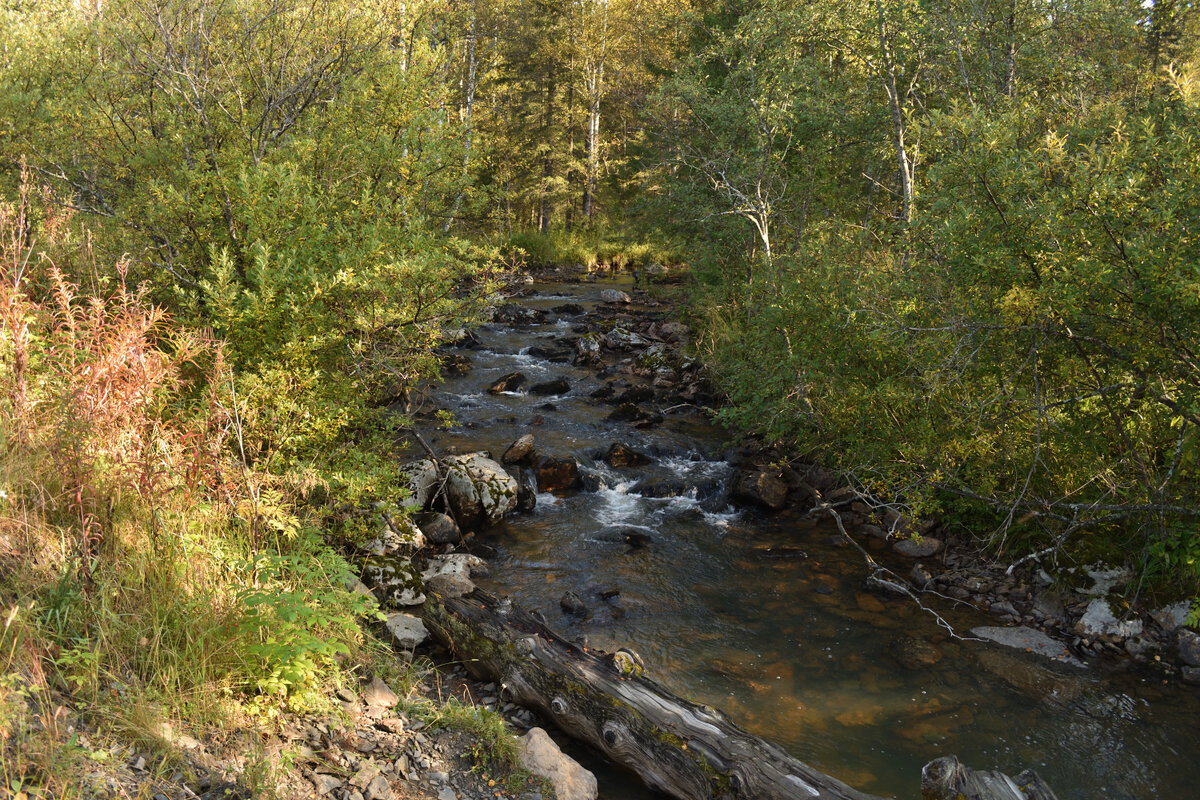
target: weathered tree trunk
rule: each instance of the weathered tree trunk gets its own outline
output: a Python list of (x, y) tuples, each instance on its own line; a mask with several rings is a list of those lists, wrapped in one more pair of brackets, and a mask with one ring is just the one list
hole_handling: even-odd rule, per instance
[[(536, 618), (478, 589), (462, 598), (443, 598), (431, 592), (422, 611), (427, 626), (439, 640), (451, 648), (474, 675), (496, 681), (514, 701), (538, 710), (566, 733), (591, 745), (611, 759), (635, 772), (650, 786), (683, 800), (703, 800), (720, 797), (753, 799), (816, 798), (823, 800), (882, 800), (859, 791), (787, 755), (780, 747), (741, 730), (715, 709), (685, 701), (640, 674), (640, 667), (625, 657), (625, 671), (618, 669), (621, 658), (591, 653), (558, 637)], [(1023, 795), (981, 794), (970, 800), (1010, 800)], [(1053, 794), (1028, 795), (1026, 800), (1053, 800)]]
[(965, 767), (952, 755), (933, 760), (922, 769), (922, 800), (1056, 800), (1055, 795), (1039, 776), (1031, 770), (1025, 770), (1014, 778), (997, 771), (976, 771)]

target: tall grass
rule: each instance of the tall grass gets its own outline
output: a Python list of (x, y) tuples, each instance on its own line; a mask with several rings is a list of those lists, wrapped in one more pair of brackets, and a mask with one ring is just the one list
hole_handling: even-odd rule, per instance
[(239, 454), (240, 413), (220, 343), (179, 325), (127, 281), (124, 263), (105, 270), (96, 264), (73, 219), (34, 189), (27, 176), (15, 199), (0, 203), (0, 620), (0, 783), (5, 791), (32, 784), (52, 796), (69, 785), (56, 777), (71, 764), (72, 746), (41, 719), (56, 706), (70, 707), (102, 729), (166, 740), (160, 722), (218, 725), (236, 717), (319, 702), (324, 684), (341, 681), (339, 664), (362, 640), (358, 619), (371, 611), (372, 602), (343, 589), (348, 567), (307, 523), (281, 480), (253, 469)]

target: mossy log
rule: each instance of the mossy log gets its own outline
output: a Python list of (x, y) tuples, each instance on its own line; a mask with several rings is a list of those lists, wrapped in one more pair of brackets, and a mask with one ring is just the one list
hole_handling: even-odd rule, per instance
[[(637, 773), (648, 786), (683, 800), (715, 798), (873, 800), (882, 799), (859, 791), (787, 755), (779, 746), (743, 731), (715, 709), (682, 699), (640, 674), (640, 665), (628, 660), (590, 652), (558, 636), (535, 617), (478, 589), (463, 597), (450, 599), (431, 592), (423, 608), (427, 628), (459, 657), (474, 676), (496, 681), (513, 701), (538, 710), (568, 735), (588, 743), (613, 761)], [(969, 795), (974, 800), (1053, 800), (1053, 794), (1024, 795)]]

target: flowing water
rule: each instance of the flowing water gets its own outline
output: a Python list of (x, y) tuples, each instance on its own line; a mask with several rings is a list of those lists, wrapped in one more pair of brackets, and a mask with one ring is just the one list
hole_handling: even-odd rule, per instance
[[(727, 436), (697, 414), (678, 408), (662, 425), (643, 431), (606, 418), (613, 408), (588, 397), (605, 380), (593, 369), (573, 367), (564, 343), (578, 335), (579, 314), (549, 313), (545, 322), (526, 326), (489, 325), (477, 332), (483, 346), (466, 352), (475, 368), (436, 387), (432, 403), (455, 413), (458, 426), (430, 434), (444, 453), (487, 449), (497, 456), (518, 436), (533, 431), (539, 453), (576, 458), (585, 469), (586, 489), (559, 495), (540, 494), (534, 513), (517, 515), (476, 538), (491, 550), (492, 576), (483, 585), (529, 609), (539, 609), (558, 632), (606, 650), (631, 646), (645, 659), (647, 674), (678, 694), (719, 707), (744, 728), (782, 744), (793, 755), (867, 792), (903, 798), (918, 797), (921, 765), (950, 752), (977, 769), (1036, 769), (1063, 800), (1149, 797), (1190, 800), (1200, 794), (1199, 694), (1123, 666), (1095, 662), (1083, 668), (1055, 664), (1000, 646), (956, 640), (909, 601), (863, 593), (864, 562), (855, 549), (837, 546), (833, 528), (794, 515), (769, 517), (728, 507), (725, 494)], [(568, 285), (539, 285), (520, 305), (547, 311), (571, 302), (594, 308), (601, 289), (624, 285), (602, 282)], [(571, 389), (557, 397), (485, 392), (497, 377), (520, 370), (531, 384), (565, 377)], [(612, 442), (621, 442), (653, 456), (654, 464), (613, 470), (599, 458)], [(600, 765), (601, 796), (613, 799), (655, 796)], [(961, 631), (993, 621), (981, 612), (948, 606), (936, 608)], [(562, 613), (558, 600), (571, 589), (590, 607), (586, 618)]]

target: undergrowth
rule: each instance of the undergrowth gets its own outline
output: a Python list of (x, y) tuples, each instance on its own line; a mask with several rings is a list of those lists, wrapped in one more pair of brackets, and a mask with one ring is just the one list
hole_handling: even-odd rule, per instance
[(301, 490), (243, 457), (245, 411), (219, 341), (181, 325), (127, 282), (123, 263), (105, 280), (73, 218), (42, 197), (26, 179), (16, 200), (0, 204), (0, 616), (0, 793), (72, 798), (87, 764), (103, 757), (55, 727), (69, 719), (86, 719), (90, 729), (168, 751), (172, 730), (219, 731), (289, 710), (317, 709), (327, 702), (327, 687), (349, 683), (364, 660), (362, 620), (379, 614), (372, 598), (349, 591), (349, 567), (314, 527), (318, 519), (299, 502)]

